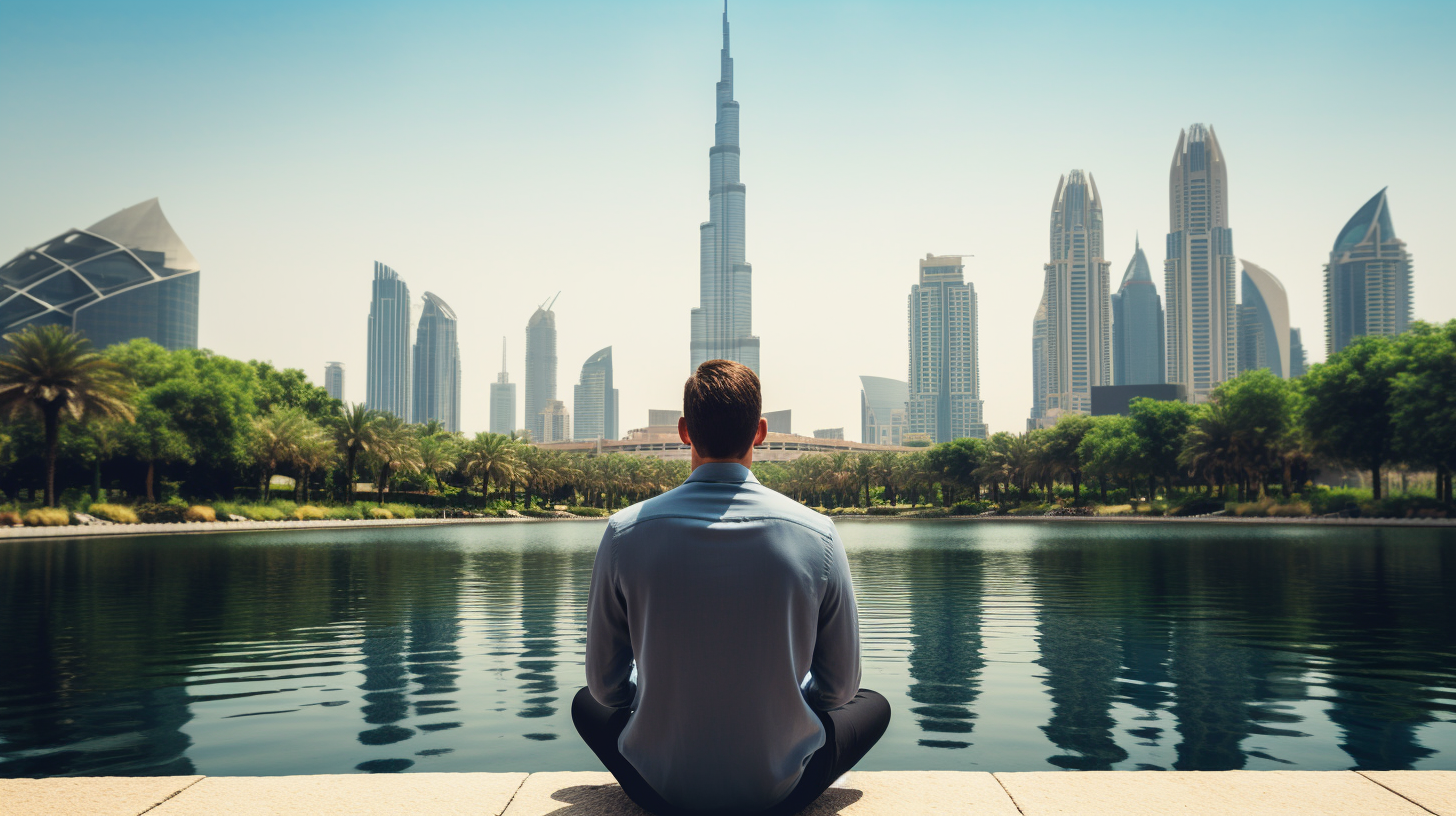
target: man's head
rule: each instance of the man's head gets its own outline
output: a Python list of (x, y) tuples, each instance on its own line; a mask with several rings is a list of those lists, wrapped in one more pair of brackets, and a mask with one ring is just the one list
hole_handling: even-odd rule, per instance
[(719, 359), (703, 362), (685, 384), (683, 417), (679, 424), (680, 436), (692, 446), (695, 466), (699, 461), (740, 461), (751, 456), (752, 448), (765, 437), (767, 426), (761, 415), (761, 394), (759, 378), (747, 366), (731, 361)]

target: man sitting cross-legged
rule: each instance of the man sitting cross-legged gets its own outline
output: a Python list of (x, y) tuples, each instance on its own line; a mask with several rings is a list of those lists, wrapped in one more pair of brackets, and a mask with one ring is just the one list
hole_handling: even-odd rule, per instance
[(679, 434), (691, 447), (692, 475), (678, 488), (617, 513), (610, 520), (595, 558), (590, 594), (586, 657), (587, 687), (577, 694), (571, 710), (578, 732), (637, 804), (659, 815), (703, 812), (792, 814), (809, 804), (865, 755), (886, 730), (891, 714), (885, 698), (861, 688), (857, 610), (845, 552), (831, 520), (761, 485), (749, 471), (754, 447), (766, 436), (758, 377), (742, 364), (715, 359), (702, 364), (686, 384)]

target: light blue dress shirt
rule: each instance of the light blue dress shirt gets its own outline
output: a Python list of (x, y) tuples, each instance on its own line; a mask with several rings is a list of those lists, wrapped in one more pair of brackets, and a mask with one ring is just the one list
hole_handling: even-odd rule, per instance
[(750, 812), (771, 806), (790, 794), (812, 754), (823, 745), (826, 736), (814, 709), (827, 710), (846, 704), (858, 692), (861, 675), (857, 613), (845, 551), (831, 520), (761, 485), (746, 467), (730, 463), (706, 463), (676, 489), (618, 512), (610, 519), (595, 560), (590, 594), (586, 660), (587, 683), (594, 698), (606, 706), (635, 709), (618, 743), (623, 755), (664, 799), (680, 808)]

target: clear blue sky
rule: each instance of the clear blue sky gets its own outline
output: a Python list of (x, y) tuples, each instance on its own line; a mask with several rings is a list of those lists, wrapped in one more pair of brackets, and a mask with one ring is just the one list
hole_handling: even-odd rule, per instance
[[(348, 398), (363, 399), (369, 280), (374, 259), (397, 268), (416, 295), (433, 290), (460, 313), (466, 430), (484, 430), (503, 334), (509, 338), (512, 380), (521, 378), (525, 323), (535, 305), (559, 290), (559, 396), (568, 402), (582, 362), (599, 347), (613, 344), (625, 429), (645, 424), (647, 407), (675, 407), (688, 366), (688, 311), (697, 301), (697, 226), (705, 217), (721, 7), (712, 1), (639, 3), (289, 2), (10, 2), (0, 15), (0, 256), (155, 196), (203, 266), (201, 343), (221, 353), (299, 367), (319, 379), (326, 359), (348, 364)], [(1456, 318), (1456, 262), (1447, 246), (1456, 214), (1450, 135), (1456, 131), (1456, 3), (1151, 3), (737, 2), (730, 8), (743, 121), (743, 177), (748, 189), (748, 249), (768, 409), (794, 408), (797, 432), (842, 425), (858, 438), (858, 375), (906, 376), (906, 295), (925, 252), (974, 254), (967, 268), (980, 296), (982, 392), (992, 430), (1021, 430), (1030, 404), (1030, 329), (1047, 253), (1047, 216), (1059, 175), (1076, 166), (1093, 172), (1103, 196), (1115, 284), (1140, 231), (1159, 280), (1167, 213), (1167, 172), (1180, 127), (1212, 122), (1229, 160), (1234, 250), (1282, 279), (1313, 360), (1323, 358), (1322, 268), (1339, 227), (1375, 192), (1388, 184), (1397, 231), (1414, 253), (1418, 318)]]

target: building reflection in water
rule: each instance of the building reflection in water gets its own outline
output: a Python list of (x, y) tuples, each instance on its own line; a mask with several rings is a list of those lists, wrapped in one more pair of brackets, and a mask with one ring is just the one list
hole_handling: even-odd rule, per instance
[[(523, 554), (521, 569), (522, 602), (520, 607), (521, 641), (516, 679), (521, 680), (522, 706), (516, 716), (529, 719), (546, 719), (556, 714), (560, 691), (555, 674), (558, 652), (558, 608), (567, 560), (565, 555), (554, 550), (532, 549)], [(550, 730), (525, 733), (528, 739), (544, 741), (557, 739), (559, 735)]]
[(916, 706), (911, 709), (921, 730), (927, 734), (917, 742), (924, 747), (954, 749), (970, 747), (975, 715), (973, 707), (979, 694), (979, 676), (986, 664), (982, 656), (981, 603), (984, 556), (979, 549), (915, 549), (904, 553), (904, 568), (909, 576), (910, 631), (913, 643), (908, 658), (911, 683), (907, 693)]

